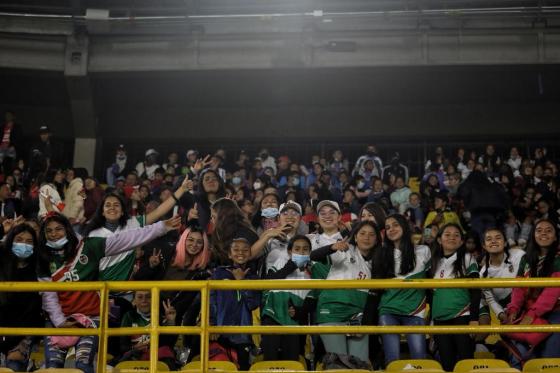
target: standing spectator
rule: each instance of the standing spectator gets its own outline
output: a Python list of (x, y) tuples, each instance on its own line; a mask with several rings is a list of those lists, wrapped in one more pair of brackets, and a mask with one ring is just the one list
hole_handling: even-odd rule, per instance
[(382, 173), (382, 179), (384, 184), (389, 185), (391, 176), (397, 177), (400, 176), (404, 177), (405, 184), (408, 184), (409, 178), (409, 171), (407, 166), (400, 162), (400, 153), (396, 152), (389, 165), (385, 166)]
[(347, 159), (345, 158), (344, 157), (343, 152), (340, 150), (335, 150), (332, 155), (332, 159), (329, 165), (329, 168), (331, 172), (335, 173), (339, 173), (342, 171), (348, 171), (349, 167), (349, 163)]
[(381, 171), (383, 167), (383, 163), (377, 152), (376, 145), (371, 144), (367, 146), (366, 154), (359, 157), (356, 163), (352, 172), (353, 176), (357, 175), (363, 167), (366, 160), (372, 160), (376, 169)]
[(82, 177), (85, 177), (85, 170), (81, 169), (68, 169), (66, 172), (66, 180), (68, 184), (64, 194), (65, 198), (64, 199), (65, 207), (63, 213), (68, 219), (73, 226), (80, 225), (85, 221), (84, 216), (84, 198), (85, 194), (83, 181)]
[(151, 148), (145, 152), (145, 159), (143, 162), (139, 162), (136, 166), (137, 176), (142, 177), (152, 180), (154, 179), (154, 175), (156, 170), (161, 167), (157, 162), (157, 157), (158, 159), (159, 153), (155, 149)]
[(501, 226), (505, 219), (505, 213), (508, 208), (509, 202), (502, 186), (492, 181), (481, 171), (475, 169), (460, 187), (458, 193), (459, 197), (463, 200), (466, 210), (470, 212), (470, 221), (472, 229), (481, 237), (487, 228)]
[(133, 169), (128, 162), (127, 152), (123, 144), (120, 144), (116, 150), (115, 160), (113, 164), (106, 170), (106, 181), (109, 186), (114, 186), (116, 180), (120, 177), (125, 177)]
[(2, 168), (2, 172), (5, 174), (10, 174), (15, 166), (15, 161), (17, 156), (20, 151), (22, 136), (20, 127), (15, 121), (15, 114), (9, 111), (5, 113), (5, 121), (0, 128), (0, 136), (2, 136), (0, 142), (0, 164)]
[(102, 203), (104, 191), (98, 184), (97, 180), (92, 177), (87, 177), (84, 182), (86, 198), (84, 202), (84, 216), (87, 222), (93, 217), (98, 206)]
[(482, 164), (484, 168), (488, 175), (492, 176), (498, 173), (499, 167), (502, 163), (501, 159), (495, 152), (495, 148), (493, 144), (488, 144), (486, 147), (486, 151), (484, 155), (480, 156), (478, 162)]
[(31, 149), (29, 164), (29, 178), (32, 179), (36, 177), (40, 172), (45, 172), (49, 169), (63, 166), (62, 158), (63, 150), (62, 145), (52, 140), (51, 137), (52, 133), (49, 127), (44, 125), (39, 128), (39, 135), (40, 139)]
[(268, 149), (266, 148), (262, 148), (259, 153), (259, 157), (261, 158), (262, 162), (262, 166), (263, 168), (267, 168), (269, 167), (273, 169), (275, 175), (277, 172), (277, 167), (276, 163), (275, 158), (270, 155)]
[(522, 158), (519, 153), (518, 148), (514, 146), (515, 147), (511, 147), (510, 152), (510, 156), (508, 160), (507, 161), (507, 165), (510, 166), (513, 172), (515, 177), (521, 176), (520, 175), (519, 170), (521, 166), (522, 162)]

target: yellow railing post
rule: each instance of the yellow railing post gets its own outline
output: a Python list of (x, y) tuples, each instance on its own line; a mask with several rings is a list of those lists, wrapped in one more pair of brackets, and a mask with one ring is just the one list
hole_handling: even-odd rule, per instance
[(160, 321), (159, 312), (159, 301), (160, 297), (159, 288), (157, 285), (151, 288), (151, 316), (150, 333), (150, 373), (157, 373), (158, 354), (159, 346), (159, 319)]
[(207, 281), (205, 285), (201, 290), (201, 323), (200, 344), (200, 350), (201, 372), (205, 372), (208, 370), (209, 352), (209, 338), (208, 327), (210, 323), (210, 289)]
[(98, 348), (99, 352), (98, 351), (97, 371), (100, 373), (105, 373), (107, 364), (107, 352), (108, 338), (107, 334), (109, 314), (109, 292), (108, 288), (107, 283), (103, 283), (103, 287), (100, 292), (100, 326), (99, 324), (100, 331)]

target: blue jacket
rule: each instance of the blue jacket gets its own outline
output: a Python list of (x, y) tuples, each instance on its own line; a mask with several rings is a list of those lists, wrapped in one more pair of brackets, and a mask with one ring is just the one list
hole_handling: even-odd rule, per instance
[[(232, 291), (213, 290), (210, 294), (210, 321), (211, 325), (220, 326), (248, 326), (252, 325), (252, 311), (256, 309), (260, 306), (261, 298), (261, 291), (240, 290)], [(228, 270), (235, 268), (230, 266), (216, 268), (212, 276), (212, 280), (234, 280), (234, 275)], [(232, 343), (238, 344), (251, 342), (251, 335), (247, 334), (230, 334), (226, 336)], [(251, 271), (246, 275), (245, 280), (255, 280), (259, 277)]]

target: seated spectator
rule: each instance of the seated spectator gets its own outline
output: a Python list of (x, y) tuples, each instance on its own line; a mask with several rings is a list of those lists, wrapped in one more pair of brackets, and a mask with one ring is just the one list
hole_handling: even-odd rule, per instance
[(452, 223), (458, 225), (460, 225), (459, 217), (447, 206), (448, 202), (447, 194), (443, 193), (439, 193), (435, 195), (434, 202), (434, 211), (430, 211), (426, 217), (424, 224), (425, 228), (435, 223), (440, 228), (448, 224)]
[(406, 211), (407, 205), (411, 191), (405, 183), (404, 177), (398, 175), (395, 180), (395, 185), (396, 189), (392, 192), (390, 198), (391, 198), (391, 202), (394, 208), (399, 214), (403, 214)]
[[(150, 335), (133, 335), (120, 337), (121, 356), (113, 359), (109, 365), (115, 365), (121, 361), (125, 361), (142, 360), (146, 361), (150, 359)], [(148, 327), (151, 323), (151, 291), (134, 291), (133, 300), (134, 309), (128, 312), (124, 315), (120, 327)], [(173, 349), (177, 336), (161, 334), (159, 338), (158, 360), (164, 362), (170, 369), (174, 370), (178, 368), (175, 362), (175, 354)], [(162, 309), (160, 326), (172, 326), (176, 325), (176, 310), (168, 299), (160, 303)]]

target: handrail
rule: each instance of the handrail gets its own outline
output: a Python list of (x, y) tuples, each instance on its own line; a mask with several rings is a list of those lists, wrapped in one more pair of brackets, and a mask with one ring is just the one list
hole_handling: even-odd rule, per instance
[[(444, 288), (511, 288), (560, 287), (560, 278), (516, 278), (512, 279), (423, 279), (407, 280), (395, 279), (373, 280), (299, 280), (203, 281), (115, 282), (54, 282), (0, 282), (0, 292), (96, 291), (100, 292), (100, 326), (95, 329), (65, 328), (22, 328), (0, 327), (0, 335), (74, 335), (78, 336), (95, 335), (99, 337), (98, 372), (105, 373), (108, 336), (121, 336), (137, 334), (150, 334), (150, 372), (157, 372), (159, 334), (182, 334), (199, 335), (201, 339), (201, 371), (206, 373), (208, 365), (209, 337), (210, 333), (223, 334), (322, 334), (346, 333), (365, 334), (408, 334), (412, 333), (429, 334), (461, 334), (523, 332), (560, 332), (560, 325), (504, 325), (466, 326), (293, 326), (209, 326), (210, 290), (258, 290), (277, 289), (282, 290), (303, 289), (387, 289), (408, 288), (421, 289)], [(199, 291), (201, 295), (201, 326), (159, 326), (159, 322), (143, 327), (108, 328), (108, 300), (110, 291), (132, 291), (143, 290), (150, 291), (152, 297), (151, 320), (160, 320), (159, 307), (160, 291), (167, 290)]]

